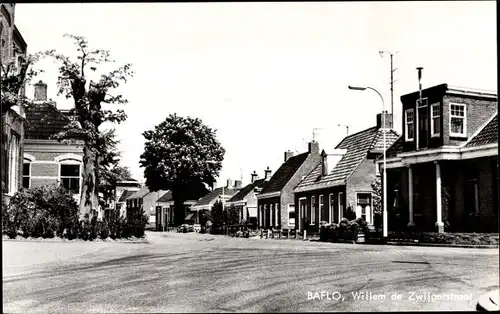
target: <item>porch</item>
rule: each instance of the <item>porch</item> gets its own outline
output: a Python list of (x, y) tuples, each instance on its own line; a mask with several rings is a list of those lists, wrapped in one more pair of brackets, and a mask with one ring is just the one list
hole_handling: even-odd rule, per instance
[(424, 232), (498, 232), (498, 197), (497, 193), (496, 156), (462, 160), (444, 160), (406, 165), (406, 167), (392, 168), (387, 168), (387, 175), (388, 185), (387, 189), (388, 223), (389, 231), (403, 231), (409, 229)]

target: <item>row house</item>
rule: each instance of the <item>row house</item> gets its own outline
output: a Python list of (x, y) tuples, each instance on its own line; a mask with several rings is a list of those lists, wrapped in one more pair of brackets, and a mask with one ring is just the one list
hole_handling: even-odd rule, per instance
[[(392, 129), (392, 114), (385, 112), (377, 115), (377, 125), (367, 129), (345, 137), (335, 148), (327, 154), (323, 149), (320, 160), (316, 161), (312, 171), (306, 175), (294, 189), (296, 217), (298, 217), (298, 225), (296, 229), (317, 232), (320, 227), (320, 222), (337, 223), (350, 211), (358, 217), (362, 218), (370, 224), (373, 223), (373, 195), (372, 182), (376, 179), (378, 174), (376, 162), (376, 158), (383, 153), (385, 132), (386, 147), (390, 146), (398, 138), (398, 134)], [(385, 114), (385, 119), (381, 116)]]
[[(285, 152), (284, 162), (276, 172), (269, 179), (257, 197), (258, 210), (257, 214), (258, 226), (260, 228), (295, 229), (296, 225), (295, 219), (296, 214), (293, 190), (302, 179), (306, 175), (312, 171), (321, 158), (319, 151), (319, 142), (313, 141), (308, 144), (308, 151), (295, 156), (291, 151)], [(265, 180), (269, 177), (266, 175)]]
[[(388, 226), (389, 230), (401, 230), (410, 226), (419, 231), (482, 232), (498, 232), (499, 221), (498, 214), (498, 138), (497, 93), (493, 92), (454, 87), (442, 84), (401, 96), (402, 109), (404, 114), (402, 118), (403, 134), (387, 151), (387, 186)], [(382, 165), (382, 160), (377, 161)]]
[[(167, 227), (175, 226), (175, 219), (174, 200), (171, 191), (167, 191), (156, 203), (156, 230), (159, 231), (163, 230)], [(196, 204), (197, 200), (187, 200), (183, 202), (184, 210), (183, 216), (189, 220), (194, 220), (193, 217), (195, 215), (185, 214), (187, 213), (191, 213), (191, 207)]]
[[(212, 209), (213, 205), (218, 201), (223, 201), (225, 203), (238, 192), (241, 188), (242, 182), (238, 180), (234, 181), (228, 178), (226, 186), (213, 189), (213, 190), (204, 196), (199, 199), (191, 208), (190, 212), (187, 213), (186, 220), (193, 220), (197, 223), (199, 223), (200, 214), (201, 215), (209, 213)], [(225, 204), (224, 208), (228, 208), (228, 204)]]
[[(11, 107), (2, 102), (1, 107), (2, 130), (1, 145), (1, 162), (0, 167), (2, 191), (2, 200), (8, 202), (9, 198), (22, 188), (23, 157), (24, 141), (24, 126), (25, 114), (23, 105), (15, 105)], [(27, 53), (27, 44), (14, 22), (15, 18), (15, 3), (0, 3), (0, 36), (1, 46), (0, 55), (2, 67), (2, 78), (5, 74), (4, 71), (9, 63), (14, 70), (9, 73), (15, 73), (20, 71), (20, 65), (23, 61)], [(23, 86), (20, 92), (21, 96), (24, 96), (25, 90)]]
[[(68, 190), (72, 192), (76, 201), (79, 202), (82, 186), (83, 160), (83, 152), (82, 143), (66, 144), (55, 139), (52, 139), (52, 136), (62, 131), (66, 125), (70, 124), (71, 118), (62, 110), (57, 109), (55, 102), (50, 105), (46, 105), (34, 106), (26, 109), (26, 121), (24, 147), (22, 177), (22, 187), (27, 188), (38, 187), (46, 185), (61, 185)], [(41, 81), (34, 85), (34, 103), (39, 104), (47, 102), (47, 85)]]
[(149, 218), (148, 223), (151, 224), (156, 224), (156, 202), (169, 191), (161, 190), (155, 192), (151, 192), (147, 186), (143, 186), (137, 191), (131, 195), (126, 199), (126, 216), (129, 217), (133, 211), (138, 211), (143, 210)]
[[(243, 188), (232, 197), (228, 200), (227, 204), (229, 208), (234, 208), (238, 213), (239, 219), (241, 223), (245, 222), (250, 224), (255, 227), (257, 226), (257, 196), (260, 192), (264, 186), (266, 182), (265, 178), (261, 179), (258, 179), (258, 174), (254, 171), (251, 175), (251, 182)], [(265, 175), (269, 174), (269, 170), (265, 170)]]
[(125, 181), (120, 181), (116, 183), (115, 190), (115, 201), (113, 205), (110, 209), (105, 211), (105, 217), (108, 218), (112, 210), (114, 209), (119, 212), (120, 217), (126, 217), (126, 201), (130, 196), (139, 191), (141, 187), (140, 183), (136, 180), (127, 180)]

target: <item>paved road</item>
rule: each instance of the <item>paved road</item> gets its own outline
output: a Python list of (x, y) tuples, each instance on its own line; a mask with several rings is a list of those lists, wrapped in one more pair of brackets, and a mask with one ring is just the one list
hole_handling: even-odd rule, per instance
[[(242, 239), (196, 234), (148, 233), (151, 244), (101, 243), (59, 243), (3, 242), (3, 296), (4, 312), (54, 312), (58, 313), (81, 312), (228, 312), (357, 311), (474, 310), (474, 301), (434, 300), (430, 298), (477, 298), (480, 294), (498, 287), (499, 275), (498, 250), (451, 248), (352, 245), (282, 240)], [(51, 246), (43, 258), (39, 259), (41, 245)], [(25, 257), (19, 267), (11, 266), (20, 260), (20, 251)], [(37, 247), (39, 251), (30, 255)], [(367, 301), (371, 291), (372, 299)], [(74, 248), (81, 246), (77, 253)]]

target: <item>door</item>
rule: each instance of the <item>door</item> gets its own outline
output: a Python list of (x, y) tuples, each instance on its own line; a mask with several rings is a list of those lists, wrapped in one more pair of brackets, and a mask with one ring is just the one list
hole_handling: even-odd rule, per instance
[(304, 225), (306, 210), (306, 198), (302, 198), (300, 199), (299, 200), (299, 218), (300, 228), (302, 231), (305, 227)]

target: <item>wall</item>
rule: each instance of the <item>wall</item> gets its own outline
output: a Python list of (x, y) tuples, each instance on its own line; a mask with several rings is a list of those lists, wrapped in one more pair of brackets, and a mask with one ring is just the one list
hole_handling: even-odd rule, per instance
[(365, 158), (358, 166), (347, 180), (346, 183), (346, 206), (351, 208), (355, 213), (357, 202), (357, 193), (372, 193), (373, 191), (371, 186), (372, 182), (376, 179), (376, 165), (373, 159)]
[[(483, 99), (476, 97), (467, 97), (455, 95), (445, 95), (443, 103), (443, 121), (444, 145), (460, 145), (465, 143), (478, 129), (484, 125), (498, 109), (498, 105), (496, 101), (487, 99)], [(467, 138), (454, 138), (449, 136), (450, 118), (450, 102), (455, 103), (466, 103), (467, 127)]]
[(279, 216), (280, 222), (282, 229), (294, 229), (298, 227), (297, 220), (295, 225), (288, 225), (288, 204), (295, 204), (295, 195), (294, 190), (297, 186), (303, 179), (306, 176), (321, 162), (321, 156), (318, 152), (314, 152), (310, 153), (304, 162), (294, 174), (281, 191), (280, 210)]
[(143, 208), (146, 214), (149, 215), (149, 223), (155, 223), (156, 209), (156, 204), (157, 200), (161, 198), (163, 195), (167, 193), (167, 191), (160, 191), (156, 192), (151, 192), (146, 195), (143, 199)]
[[(303, 226), (303, 222), (301, 222), (301, 230), (304, 230), (304, 227), (309, 231), (319, 231), (319, 196), (323, 194), (323, 210), (321, 216), (321, 221), (325, 221), (329, 222), (330, 208), (330, 194), (333, 194), (333, 216), (331, 217), (331, 221), (337, 223), (343, 218), (345, 214), (346, 204), (345, 200), (346, 196), (345, 191), (345, 186), (337, 186), (324, 189), (314, 190), (295, 193), (295, 203), (296, 223), (295, 227), (298, 228), (298, 219), (300, 219), (300, 199), (306, 197), (306, 216), (310, 221), (309, 216), (311, 208), (311, 199), (314, 195), (316, 204), (315, 209), (315, 217), (317, 217), (315, 224), (313, 226)], [(341, 212), (339, 213), (338, 194), (343, 192), (343, 202), (344, 206), (341, 208)]]
[[(70, 145), (59, 143), (56, 141), (33, 143), (33, 141), (26, 141), (24, 152), (23, 161), (26, 163), (30, 163), (30, 187), (38, 187), (46, 185), (58, 184), (59, 182), (60, 163), (68, 162), (80, 165), (80, 174), (83, 175), (83, 163), (82, 165), (83, 154), (82, 150), (75, 145)], [(79, 201), (80, 193), (74, 195), (78, 202)], [(80, 178), (80, 192), (82, 187), (82, 181)]]
[[(269, 227), (267, 221), (265, 220), (265, 216), (261, 218), (262, 214), (262, 208), (268, 208), (267, 211), (265, 209), (264, 212), (265, 214), (271, 207), (271, 205), (275, 206), (277, 203), (279, 208), (280, 206), (281, 208), (280, 203), (281, 197), (277, 196), (275, 197), (266, 198), (262, 199), (258, 199), (257, 216), (257, 218), (258, 226), (262, 228), (267, 227)], [(272, 218), (271, 216), (270, 223), (271, 225), (272, 223)], [(270, 215), (272, 216), (272, 212)], [(262, 223), (261, 221), (262, 218)]]

